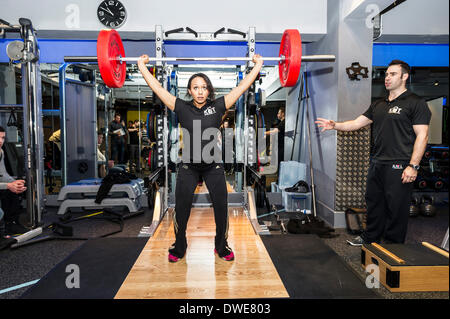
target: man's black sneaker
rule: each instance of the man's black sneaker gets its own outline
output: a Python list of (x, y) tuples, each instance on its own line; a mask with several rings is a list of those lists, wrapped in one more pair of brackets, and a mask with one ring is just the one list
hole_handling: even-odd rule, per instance
[(3, 237), (4, 236), (0, 236), (0, 250), (1, 250), (5, 249), (9, 247), (13, 244), (17, 242), (17, 240), (15, 238), (7, 236)]
[(352, 240), (347, 240), (347, 242), (349, 245), (357, 247), (357, 246), (361, 246), (366, 243), (365, 242), (361, 236), (358, 236)]
[(4, 237), (6, 234), (6, 226), (4, 220), (0, 220), (0, 238)]
[(30, 230), (19, 223), (14, 221), (12, 222), (7, 222), (6, 225), (6, 234), (15, 236), (16, 235), (20, 235), (25, 233), (29, 231)]

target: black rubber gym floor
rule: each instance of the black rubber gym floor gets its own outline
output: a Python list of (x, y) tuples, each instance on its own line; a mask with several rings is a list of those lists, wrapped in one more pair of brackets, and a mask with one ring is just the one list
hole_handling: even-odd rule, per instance
[(376, 298), (380, 297), (371, 289), (367, 289), (365, 285), (345, 262), (328, 246), (316, 235), (297, 235), (290, 234), (281, 236), (261, 236), (263, 242), (277, 270), (290, 297), (296, 299), (357, 299)]
[[(21, 296), (21, 298), (52, 299), (113, 299), (135, 262), (149, 238), (137, 238), (129, 237), (127, 238), (102, 238), (89, 240), (76, 250), (69, 256), (60, 263)], [(74, 273), (74, 269), (72, 265), (78, 267), (75, 271), (79, 272), (79, 282), (71, 281), (69, 275)], [(66, 283), (68, 277), (69, 279), (69, 285), (76, 285), (73, 289), (68, 289)]]

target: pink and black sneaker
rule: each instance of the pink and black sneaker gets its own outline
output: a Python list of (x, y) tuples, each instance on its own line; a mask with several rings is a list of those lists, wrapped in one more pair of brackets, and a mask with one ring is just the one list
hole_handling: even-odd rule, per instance
[(180, 252), (175, 249), (175, 244), (176, 243), (172, 244), (168, 250), (168, 261), (172, 263), (176, 263), (177, 262), (183, 258), (185, 254), (185, 251), (182, 255), (182, 257), (178, 257), (174, 254), (172, 252), (176, 253), (177, 255), (181, 255), (178, 253)]
[(178, 262), (181, 258), (175, 256), (170, 253), (169, 252), (168, 257), (169, 262), (173, 263)]
[[(232, 252), (230, 249), (230, 253), (227, 255), (223, 257), (221, 257), (218, 255), (219, 257), (220, 258), (226, 261), (233, 261), (235, 257), (234, 256), (233, 250)], [(218, 253), (216, 249), (214, 249), (214, 253), (217, 254), (218, 254)]]

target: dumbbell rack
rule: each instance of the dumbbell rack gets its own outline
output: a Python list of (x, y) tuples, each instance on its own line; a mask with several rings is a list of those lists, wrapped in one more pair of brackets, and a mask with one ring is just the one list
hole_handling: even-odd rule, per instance
[(415, 182), (414, 183), (413, 196), (410, 211), (410, 216), (417, 216), (420, 212), (426, 216), (433, 216), (436, 214), (435, 205), (437, 203), (448, 201), (448, 146), (442, 146), (428, 145), (424, 155), (420, 164), (421, 167)]
[(417, 193), (426, 194), (438, 197), (444, 197), (440, 195), (448, 194), (448, 171), (449, 165), (448, 160), (448, 146), (428, 145), (424, 155), (420, 164), (421, 168), (418, 174), (418, 176), (414, 184), (414, 192)]

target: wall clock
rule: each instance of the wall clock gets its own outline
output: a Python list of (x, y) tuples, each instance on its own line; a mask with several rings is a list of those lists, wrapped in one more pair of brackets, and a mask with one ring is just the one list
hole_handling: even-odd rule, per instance
[(106, 0), (101, 2), (97, 10), (97, 16), (100, 22), (107, 27), (113, 29), (118, 28), (123, 25), (126, 19), (127, 14), (124, 5), (120, 1), (114, 0)]

